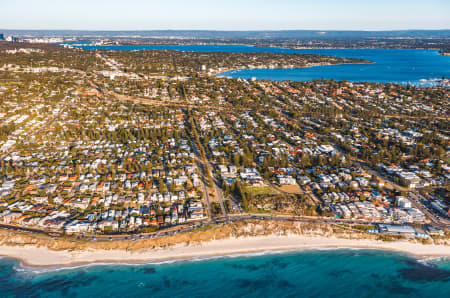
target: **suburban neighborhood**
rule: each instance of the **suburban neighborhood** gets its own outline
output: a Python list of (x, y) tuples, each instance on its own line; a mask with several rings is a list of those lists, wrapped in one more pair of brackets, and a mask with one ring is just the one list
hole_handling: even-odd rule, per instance
[(247, 215), (311, 217), (377, 225), (377, 233), (387, 233), (386, 225), (415, 227), (418, 235), (443, 234), (449, 225), (448, 185), (450, 180), (448, 118), (448, 87), (421, 88), (390, 84), (353, 83), (320, 80), (305, 82), (232, 79), (214, 75), (232, 68), (272, 67), (270, 59), (285, 61), (276, 67), (350, 62), (324, 57), (269, 54), (193, 53), (162, 50), (137, 52), (83, 51), (67, 46), (59, 48), (6, 49), (0, 59), (1, 78), (0, 145), (1, 185), (0, 222), (6, 225), (35, 228), (64, 234), (101, 235), (151, 232), (187, 224), (236, 219)]

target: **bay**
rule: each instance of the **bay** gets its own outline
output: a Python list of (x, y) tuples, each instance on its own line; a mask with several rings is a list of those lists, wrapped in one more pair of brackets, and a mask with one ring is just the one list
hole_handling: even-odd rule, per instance
[(302, 81), (310, 81), (314, 79), (326, 79), (345, 80), (355, 82), (397, 83), (421, 86), (432, 86), (438, 84), (437, 79), (450, 78), (450, 56), (440, 55), (437, 50), (419, 49), (291, 49), (279, 47), (260, 47), (241, 45), (152, 45), (150, 46), (78, 46), (83, 49), (94, 50), (98, 49), (107, 50), (122, 50), (126, 51), (139, 50), (172, 50), (206, 52), (228, 52), (249, 53), (256, 52), (312, 54), (341, 57), (365, 59), (376, 63), (372, 64), (337, 65), (290, 69), (252, 69), (234, 70), (219, 74), (221, 76), (236, 78), (253, 79), (251, 78), (279, 81), (285, 80)]

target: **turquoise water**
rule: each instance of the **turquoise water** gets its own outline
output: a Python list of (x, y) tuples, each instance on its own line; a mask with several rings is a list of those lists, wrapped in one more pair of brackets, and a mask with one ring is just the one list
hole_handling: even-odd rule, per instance
[(140, 265), (99, 265), (46, 271), (20, 267), (18, 260), (0, 259), (0, 297), (59, 297), (63, 296), (82, 297), (272, 297), (447, 297), (450, 292), (450, 262), (446, 260), (435, 260), (421, 261), (406, 255), (385, 251), (340, 249), (338, 250), (316, 250), (254, 256), (229, 257), (207, 260), (194, 260), (169, 263)]
[(387, 82), (428, 86), (436, 84), (430, 81), (424, 82), (420, 80), (440, 79), (443, 77), (450, 78), (450, 56), (440, 55), (437, 50), (410, 49), (303, 49), (299, 50), (276, 47), (258, 47), (239, 45), (155, 45), (153, 46), (79, 46), (84, 49), (125, 50), (156, 50), (165, 49), (185, 51), (214, 52), (264, 52), (314, 54), (364, 59), (376, 62), (375, 64), (322, 66), (297, 69), (263, 69), (230, 71), (220, 75), (238, 78), (244, 78), (269, 79), (277, 81), (284, 80), (307, 81), (314, 79), (330, 79), (354, 81)]

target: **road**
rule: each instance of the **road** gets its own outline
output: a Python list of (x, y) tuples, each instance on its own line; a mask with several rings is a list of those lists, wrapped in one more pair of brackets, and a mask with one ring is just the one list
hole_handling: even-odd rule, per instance
[(0, 228), (10, 230), (16, 231), (20, 231), (32, 233), (43, 234), (50, 236), (59, 236), (57, 237), (63, 236), (63, 233), (55, 231), (44, 230), (36, 228), (28, 227), (17, 226), (13, 225), (5, 224), (0, 224)]
[(390, 185), (392, 189), (397, 190), (395, 191), (406, 192), (410, 190), (410, 189), (399, 185), (395, 183), (377, 171), (372, 169), (368, 166), (366, 165), (364, 161), (358, 160), (352, 160), (355, 165), (366, 170), (368, 172), (373, 176), (376, 176), (380, 181), (384, 182), (386, 188), (389, 184)]
[[(58, 114), (55, 115), (49, 119), (46, 120), (48, 120), (44, 125), (39, 127), (39, 128), (34, 130), (28, 131), (26, 136), (24, 140), (22, 142), (28, 141), (33, 135), (37, 135), (42, 132), (55, 122), (58, 118), (59, 119), (63, 111), (62, 109), (61, 109)], [(5, 151), (4, 151), (0, 157), (0, 159), (4, 159), (10, 152), (16, 149), (16, 146), (12, 146), (12, 147)]]
[(209, 173), (210, 177), (212, 177), (214, 187), (218, 198), (222, 213), (227, 219), (228, 222), (228, 214), (226, 211), (226, 207), (225, 209), (222, 193), (221, 188), (217, 179), (213, 174), (212, 176), (211, 169), (213, 168), (212, 165), (209, 160), (207, 160)]
[(450, 225), (450, 221), (446, 219), (442, 218), (437, 218), (436, 214), (433, 212), (422, 203), (420, 195), (416, 194), (412, 192), (408, 192), (408, 197), (410, 200), (413, 206), (414, 207), (422, 211), (430, 220), (434, 226), (442, 229), (443, 228)]
[(197, 144), (193, 141), (192, 140), (192, 145), (194, 153), (196, 157), (197, 165), (200, 168), (201, 172), (201, 179), (203, 188), (203, 192), (205, 195), (206, 204), (208, 205), (209, 215), (209, 217), (213, 220), (214, 216), (212, 211), (211, 202), (209, 199), (208, 189), (206, 186), (207, 183), (206, 178), (206, 173), (205, 175), (206, 169), (205, 165), (203, 162), (201, 158), (200, 153), (197, 147)]
[(193, 147), (194, 154), (196, 155), (196, 161), (198, 166), (201, 170), (201, 179), (203, 191), (205, 196), (205, 200), (208, 206), (210, 220), (211, 219), (215, 218), (214, 217), (212, 210), (211, 203), (209, 197), (208, 191), (206, 185), (206, 178), (205, 174), (206, 170), (204, 162), (203, 162), (198, 148), (196, 142), (193, 140), (191, 135), (191, 143)]
[(194, 139), (196, 139), (194, 135), (198, 135), (195, 126), (190, 134), (191, 142), (196, 159), (197, 163), (202, 170), (202, 182), (206, 200), (210, 211), (210, 216), (212, 220), (213, 214), (208, 192), (206, 185), (208, 184), (209, 177), (211, 177), (214, 189), (220, 205), (222, 213), (227, 218), (227, 213), (224, 205), (221, 190), (218, 184), (219, 184), (215, 177), (211, 174), (212, 165), (209, 160), (200, 153), (201, 151), (198, 147), (203, 145), (197, 143)]
[(371, 169), (367, 166), (361, 161), (353, 160), (354, 163), (360, 167), (366, 169), (371, 175), (375, 176), (386, 184), (384, 185), (390, 184), (393, 189), (400, 192), (407, 192), (408, 197), (410, 200), (413, 207), (419, 210), (425, 214), (430, 221), (431, 224), (436, 227), (441, 229), (449, 225), (450, 221), (448, 221), (442, 218), (437, 218), (437, 216), (426, 207), (421, 201), (418, 194), (414, 193), (408, 188), (399, 185), (387, 178), (383, 175), (377, 171)]
[[(191, 222), (190, 224), (178, 227), (174, 226), (172, 230), (160, 231), (152, 233), (131, 234), (123, 235), (79, 235), (75, 238), (78, 240), (95, 241), (113, 241), (140, 240), (165, 237), (196, 230), (196, 229), (209, 226), (213, 224), (223, 224), (233, 222), (251, 220), (265, 220), (291, 222), (304, 223), (315, 223), (338, 224), (364, 224), (368, 225), (391, 224), (400, 224), (393, 222), (371, 222), (363, 220), (349, 219), (345, 219), (329, 217), (297, 216), (286, 215), (262, 214), (227, 214), (227, 216), (221, 216), (211, 219)], [(32, 233), (45, 234), (54, 237), (62, 236), (62, 233), (25, 227), (22, 227), (10, 225), (0, 224), (0, 228), (3, 228), (18, 231), (22, 231)]]
[[(127, 95), (117, 93), (111, 90), (107, 90), (106, 88), (96, 85), (92, 80), (88, 80), (89, 84), (100, 93), (104, 97), (108, 98), (113, 98), (123, 102), (124, 101), (128, 101), (145, 105), (156, 106), (164, 106), (186, 108), (192, 108), (221, 110), (225, 107), (217, 106), (206, 105), (195, 103), (188, 103), (184, 101), (156, 100), (158, 99), (145, 98)], [(98, 75), (94, 73), (94, 75)]]

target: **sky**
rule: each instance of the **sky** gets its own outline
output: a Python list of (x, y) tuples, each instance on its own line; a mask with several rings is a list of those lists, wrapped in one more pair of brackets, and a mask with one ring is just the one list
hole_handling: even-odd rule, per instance
[(162, 29), (189, 30), (295, 30), (307, 29), (316, 30), (389, 30), (412, 29), (450, 29), (450, 0), (302, 0), (177, 0), (0, 0), (0, 29), (47, 29), (100, 30), (158, 30)]

